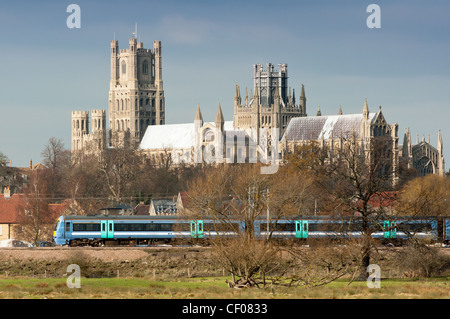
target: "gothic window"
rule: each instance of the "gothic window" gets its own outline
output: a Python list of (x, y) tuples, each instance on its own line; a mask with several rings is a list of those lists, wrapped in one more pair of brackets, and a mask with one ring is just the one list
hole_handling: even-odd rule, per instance
[(155, 75), (155, 63), (153, 59), (152, 61), (152, 75), (153, 79)]
[(148, 73), (148, 63), (146, 59), (143, 63), (142, 68), (142, 70), (143, 74), (147, 75)]
[(126, 74), (126, 65), (125, 61), (122, 61), (121, 66), (121, 72), (122, 74)]

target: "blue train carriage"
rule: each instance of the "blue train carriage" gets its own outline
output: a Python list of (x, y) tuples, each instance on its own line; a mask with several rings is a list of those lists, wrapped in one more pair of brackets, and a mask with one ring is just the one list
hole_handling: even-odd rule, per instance
[(443, 243), (446, 245), (450, 245), (450, 217), (444, 217), (443, 220), (443, 233), (442, 235), (443, 239)]
[[(358, 218), (344, 218), (325, 216), (295, 216), (297, 217), (283, 218), (272, 220), (260, 219), (255, 222), (255, 233), (258, 238), (266, 238), (270, 236), (275, 239), (285, 239), (289, 238), (302, 239), (339, 239), (358, 238), (363, 235), (362, 219)], [(373, 238), (379, 240), (384, 244), (389, 243), (401, 244), (412, 237), (434, 241), (438, 239), (438, 224), (436, 218), (415, 218), (405, 217), (398, 220), (390, 220), (386, 219), (370, 223)], [(447, 238), (450, 238), (450, 218), (447, 222)]]
[(438, 222), (437, 218), (429, 217), (402, 217), (398, 219), (386, 219), (381, 221), (380, 229), (371, 235), (376, 239), (382, 240), (383, 243), (403, 244), (403, 242), (414, 238), (423, 240), (436, 241), (438, 240)]
[(270, 236), (275, 239), (287, 239), (289, 238), (302, 240), (311, 239), (333, 239), (358, 237), (362, 234), (360, 221), (356, 219), (345, 218), (347, 219), (328, 217), (330, 216), (294, 216), (296, 217), (282, 218), (269, 221), (261, 219), (255, 223), (255, 234), (260, 238), (266, 238)]
[(177, 216), (145, 216), (141, 215), (137, 216), (84, 216), (68, 215), (66, 216), (61, 216), (58, 220), (54, 234), (54, 241), (56, 245), (85, 246), (120, 245), (150, 245), (156, 243), (165, 243), (182, 240), (204, 240), (214, 238), (217, 236), (235, 236), (237, 231), (242, 227), (238, 221), (232, 221), (227, 228), (220, 224), (210, 219), (194, 220)]
[(168, 241), (177, 238), (190, 238), (189, 224), (189, 220), (182, 220), (176, 221), (176, 218), (165, 216), (161, 217), (141, 216), (107, 216), (103, 215), (99, 216), (89, 216), (67, 215), (59, 217), (54, 236), (54, 242), (58, 245), (68, 245), (72, 246), (83, 245), (96, 246), (120, 244), (131, 245), (149, 244), (156, 241)]

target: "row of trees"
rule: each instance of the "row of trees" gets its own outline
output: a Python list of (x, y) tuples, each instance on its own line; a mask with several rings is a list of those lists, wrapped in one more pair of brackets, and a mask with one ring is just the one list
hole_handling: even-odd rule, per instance
[[(76, 200), (79, 206), (79, 214), (97, 212), (99, 208), (116, 203), (135, 203), (159, 196), (172, 196), (180, 191), (187, 191), (189, 195), (189, 211), (195, 219), (207, 214), (223, 224), (234, 227), (230, 222), (230, 215), (245, 222), (245, 229), (238, 241), (234, 242), (221, 238), (215, 243), (217, 258), (224, 268), (239, 278), (229, 285), (255, 285), (259, 282), (266, 282), (268, 273), (277, 274), (271, 278), (272, 282), (280, 281), (287, 272), (304, 267), (291, 267), (299, 262), (321, 263), (327, 269), (326, 276), (312, 276), (322, 283), (338, 278), (352, 269), (354, 275), (367, 276), (366, 269), (372, 260), (375, 247), (371, 236), (374, 223), (387, 214), (449, 216), (450, 179), (433, 176), (414, 178), (411, 170), (406, 170), (400, 187), (394, 188), (389, 156), (385, 156), (386, 145), (381, 142), (371, 151), (372, 157), (362, 152), (353, 139), (347, 140), (334, 161), (330, 161), (318, 144), (313, 143), (297, 148), (275, 174), (269, 175), (260, 174), (260, 164), (223, 165), (171, 166), (169, 153), (155, 164), (137, 151), (121, 148), (75, 158), (65, 149), (61, 140), (51, 138), (42, 153), (43, 163), (47, 168), (36, 173), (31, 179), (27, 192), (30, 199), (27, 211), (30, 219), (36, 226), (38, 218), (32, 215), (42, 215), (45, 210), (40, 205), (67, 199)], [(269, 237), (262, 241), (253, 238), (253, 227), (255, 220), (269, 216), (272, 221), (287, 215), (305, 216), (314, 214), (330, 215), (337, 217), (358, 215), (362, 223), (363, 237), (344, 252), (334, 247), (323, 247), (326, 258), (291, 247), (286, 253), (293, 258), (280, 258), (281, 251)], [(304, 275), (294, 272), (290, 278), (291, 286), (309, 282)], [(382, 209), (386, 201), (396, 209), (388, 211)], [(382, 205), (374, 205), (375, 201)]]
[(101, 207), (123, 203), (134, 205), (142, 201), (148, 203), (152, 197), (170, 197), (182, 190), (186, 189), (186, 182), (199, 168), (182, 166), (172, 169), (169, 161), (163, 160), (153, 163), (138, 151), (127, 148), (110, 149), (99, 152), (88, 152), (74, 157), (69, 150), (66, 150), (63, 143), (60, 139), (50, 138), (41, 155), (46, 169), (44, 182), (48, 190), (47, 195), (50, 201), (56, 202), (62, 199), (73, 199), (77, 201), (85, 213), (94, 213)]
[[(412, 179), (411, 170), (405, 170), (410, 181), (394, 188), (391, 159), (382, 152), (387, 149), (381, 140), (373, 149), (370, 157), (360, 150), (355, 140), (349, 139), (334, 161), (329, 161), (321, 148), (315, 143), (300, 147), (288, 156), (286, 163), (274, 175), (261, 175), (259, 165), (223, 165), (204, 169), (189, 186), (189, 198), (194, 219), (200, 214), (211, 216), (222, 223), (227, 223), (231, 213), (233, 218), (244, 221), (245, 228), (237, 242), (219, 238), (215, 244), (217, 261), (234, 276), (230, 286), (252, 286), (276, 282), (291, 285), (308, 285), (323, 284), (349, 273), (356, 278), (368, 277), (367, 268), (371, 263), (377, 249), (371, 233), (382, 228), (378, 221), (385, 219), (394, 219), (401, 215), (413, 216), (450, 216), (450, 179), (433, 176)], [(283, 216), (305, 216), (319, 214), (340, 218), (356, 215), (362, 224), (362, 237), (345, 243), (344, 249), (334, 245), (313, 250), (306, 250), (293, 246), (286, 250), (280, 249), (269, 236), (263, 241), (254, 239), (253, 225), (257, 219), (263, 219), (269, 215), (272, 222)], [(291, 258), (281, 257), (283, 251)], [(298, 270), (306, 270), (301, 275)], [(268, 274), (273, 274), (269, 281)]]
[[(87, 153), (80, 157), (73, 157), (70, 151), (66, 149), (62, 140), (52, 137), (45, 146), (41, 153), (43, 166), (31, 170), (23, 183), (22, 187), (16, 187), (16, 191), (22, 188), (23, 203), (20, 207), (20, 228), (19, 238), (32, 242), (51, 240), (54, 224), (61, 213), (51, 205), (61, 203), (66, 200), (70, 200), (71, 204), (70, 208), (72, 214), (97, 214), (101, 208), (112, 207), (118, 204), (128, 204), (133, 207), (140, 202), (148, 203), (153, 198), (169, 198), (186, 188), (187, 181), (199, 168), (181, 166), (175, 169), (170, 168), (168, 160), (152, 163), (138, 152), (130, 149), (111, 149), (98, 153)], [(3, 159), (7, 159), (6, 155), (1, 154)], [(3, 171), (0, 166), (0, 176)], [(9, 178), (16, 181), (18, 178)]]

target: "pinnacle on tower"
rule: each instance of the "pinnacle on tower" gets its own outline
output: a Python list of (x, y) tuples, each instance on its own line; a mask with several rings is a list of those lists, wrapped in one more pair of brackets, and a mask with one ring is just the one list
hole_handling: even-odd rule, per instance
[(369, 110), (367, 100), (367, 98), (365, 98), (365, 101), (363, 109), (363, 117), (367, 119), (369, 118)]
[(340, 104), (339, 106), (338, 115), (343, 115), (342, 109)]
[(216, 127), (217, 127), (221, 130), (219, 131), (223, 131), (224, 121), (223, 113), (222, 112), (220, 102), (219, 104), (215, 120)]
[(200, 123), (200, 125), (203, 125), (203, 120), (199, 104), (198, 103), (197, 110), (195, 118), (195, 123)]
[(240, 92), (240, 88), (237, 84), (236, 86), (235, 93), (235, 99), (239, 99), (239, 100), (241, 99)]
[(247, 86), (245, 89), (245, 106), (248, 106), (248, 97)]
[(321, 113), (320, 106), (318, 106), (318, 110), (316, 116), (321, 116), (322, 114)]
[(305, 89), (303, 83), (302, 85), (301, 92), (299, 102), (299, 108), (302, 115), (302, 116), (306, 116), (306, 102)]

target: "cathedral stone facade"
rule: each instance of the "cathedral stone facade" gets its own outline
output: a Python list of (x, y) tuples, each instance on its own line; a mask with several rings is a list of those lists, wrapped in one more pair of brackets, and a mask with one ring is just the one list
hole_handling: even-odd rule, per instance
[(387, 153), (393, 184), (397, 184), (399, 166), (403, 163), (406, 167), (417, 169), (420, 174), (445, 174), (442, 137), (439, 131), (437, 149), (424, 139), (412, 146), (409, 129), (405, 132), (403, 146), (399, 145), (398, 124), (388, 124), (380, 107), (377, 112), (370, 112), (367, 100), (363, 104), (361, 114), (343, 114), (341, 106), (335, 115), (323, 116), (319, 107), (316, 116), (307, 116), (305, 86), (301, 85), (297, 104), (295, 90), (288, 86), (288, 64), (278, 64), (278, 70), (270, 62), (265, 70), (261, 64), (253, 65), (253, 88), (244, 92), (236, 85), (234, 97), (234, 112), (232, 121), (225, 121), (220, 104), (214, 122), (204, 122), (199, 105), (192, 123), (165, 125), (165, 102), (162, 75), (161, 41), (154, 41), (153, 50), (143, 48), (143, 43), (131, 38), (127, 49), (119, 49), (118, 40), (111, 41), (110, 53), (111, 59), (108, 117), (105, 110), (91, 110), (91, 117), (88, 111), (72, 111), (72, 153), (88, 153), (113, 147), (142, 149), (154, 163), (170, 160), (173, 164), (186, 163), (282, 163), (287, 154), (294, 151), (296, 147), (315, 141), (322, 147), (331, 162), (336, 157), (346, 140), (352, 139), (368, 159), (377, 140), (387, 141)]
[[(154, 41), (153, 50), (144, 48), (142, 42), (137, 42), (137, 38), (131, 38), (127, 49), (119, 49), (118, 40), (111, 41), (110, 54), (111, 58), (109, 98), (108, 103), (109, 126), (106, 130), (106, 110), (92, 110), (90, 118), (88, 111), (72, 111), (72, 152), (81, 151), (86, 152), (90, 150), (94, 151), (108, 147), (129, 147), (134, 149), (138, 147), (148, 126), (165, 124), (165, 102), (162, 75), (162, 62), (161, 41)], [(89, 131), (90, 122), (92, 127)]]
[(440, 131), (438, 132), (437, 143), (437, 148), (433, 147), (430, 142), (430, 135), (427, 142), (424, 136), (419, 143), (419, 135), (416, 139), (416, 143), (413, 146), (410, 129), (405, 130), (403, 144), (401, 151), (401, 159), (407, 167), (416, 169), (421, 176), (424, 176), (428, 174), (436, 174), (441, 176), (445, 176), (445, 163), (443, 155), (443, 146), (442, 135)]

